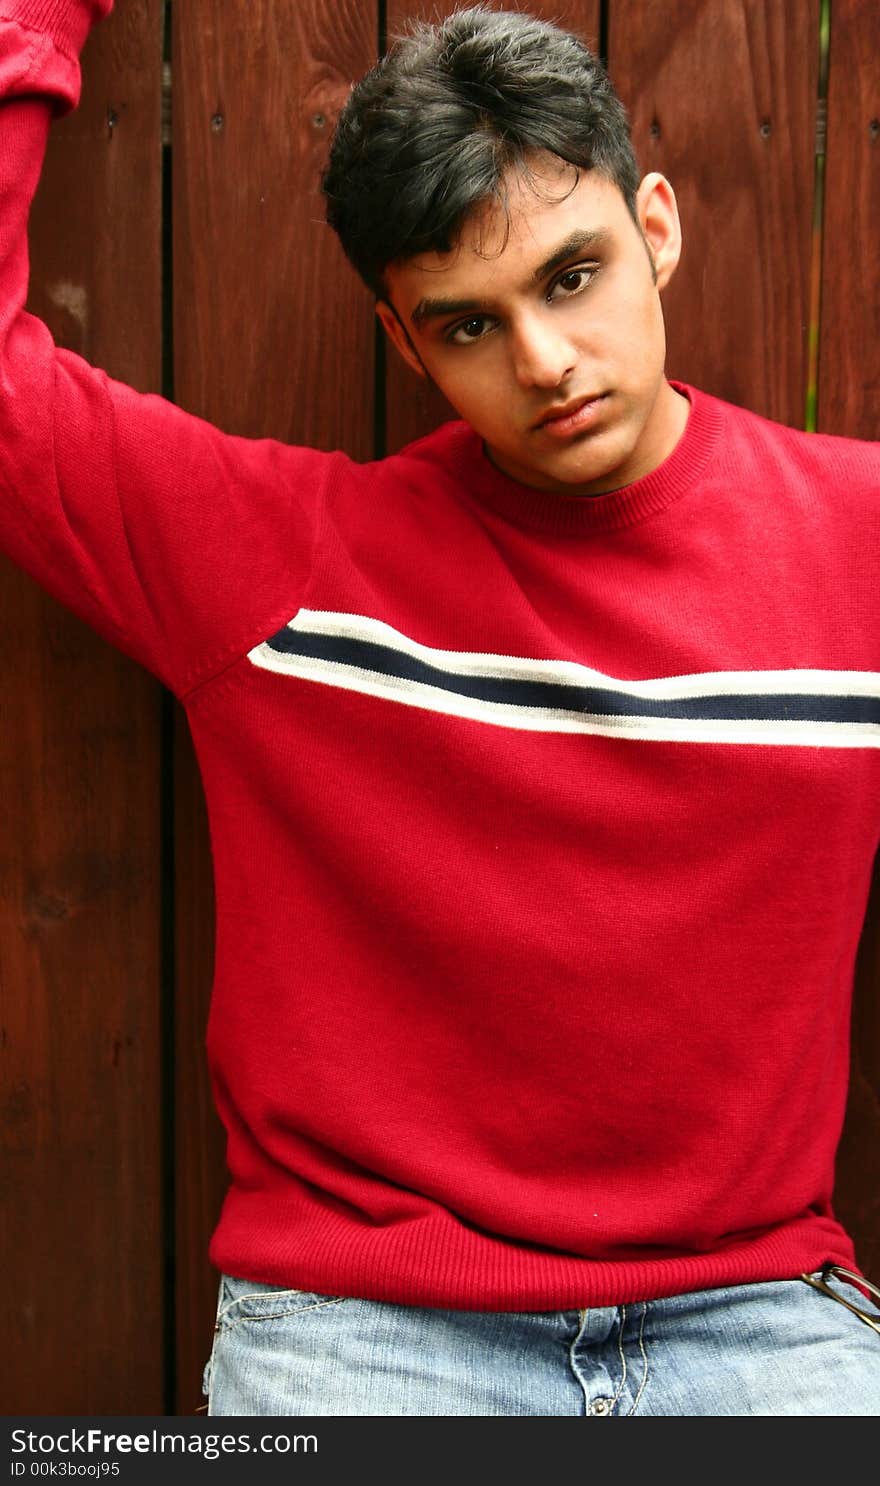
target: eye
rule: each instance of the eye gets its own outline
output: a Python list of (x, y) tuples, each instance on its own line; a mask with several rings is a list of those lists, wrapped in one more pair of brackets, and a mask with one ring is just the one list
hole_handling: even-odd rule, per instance
[(471, 344), (483, 338), (486, 333), (486, 327), (491, 327), (492, 321), (486, 316), (474, 316), (450, 328), (446, 335), (447, 341), (453, 344), (460, 345)]
[(548, 301), (561, 298), (571, 297), (587, 288), (594, 278), (598, 271), (598, 264), (577, 266), (566, 270), (554, 281), (547, 295)]

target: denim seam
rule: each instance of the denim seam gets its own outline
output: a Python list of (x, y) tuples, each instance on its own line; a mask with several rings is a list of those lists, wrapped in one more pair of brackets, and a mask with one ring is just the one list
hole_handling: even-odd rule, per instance
[(611, 1401), (612, 1409), (617, 1404), (621, 1396), (627, 1377), (627, 1363), (623, 1345), (623, 1339), (626, 1320), (626, 1306), (622, 1305), (620, 1309), (620, 1316), (618, 1336), (618, 1351), (622, 1365), (622, 1371), (619, 1383)]
[[(274, 1312), (257, 1315), (243, 1315), (235, 1320), (222, 1323), (219, 1316), (214, 1330), (226, 1332), (246, 1322), (258, 1322), (275, 1319), (279, 1319), (287, 1316), (301, 1314), (308, 1311), (329, 1306), (342, 1304), (351, 1297), (344, 1296), (325, 1299), (309, 1305), (292, 1307), (280, 1312)], [(244, 1296), (238, 1297), (227, 1305), (221, 1315), (225, 1315), (231, 1308), (243, 1301), (253, 1297)]]
[(212, 1343), (209, 1355), (202, 1372), (202, 1396), (207, 1399), (209, 1403), (205, 1406), (210, 1412), (210, 1398), (213, 1376), (215, 1357), (216, 1335), (219, 1331), (218, 1322), (223, 1306), (223, 1299), (226, 1292), (225, 1278), (221, 1277), (218, 1288), (218, 1295), (215, 1313), (214, 1339)]
[(644, 1366), (642, 1379), (632, 1405), (626, 1417), (634, 1416), (648, 1379), (648, 1358), (644, 1343), (644, 1327), (649, 1302), (644, 1302), (643, 1307), (638, 1339), (639, 1348), (643, 1359)]
[(588, 1412), (590, 1402), (585, 1381), (579, 1369), (575, 1355), (575, 1349), (584, 1332), (588, 1321), (589, 1313), (589, 1308), (580, 1308), (578, 1312), (579, 1324), (577, 1331), (569, 1346), (569, 1367), (581, 1388), (584, 1398), (585, 1412)]

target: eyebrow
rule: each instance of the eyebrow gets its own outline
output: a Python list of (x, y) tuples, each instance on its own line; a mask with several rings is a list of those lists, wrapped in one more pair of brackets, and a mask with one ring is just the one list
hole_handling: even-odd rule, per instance
[[(592, 250), (607, 247), (612, 234), (605, 228), (573, 232), (562, 242), (552, 255), (538, 266), (532, 275), (531, 283), (538, 284), (564, 263), (588, 249)], [(481, 311), (484, 306), (480, 301), (472, 299), (458, 299), (439, 297), (428, 297), (420, 300), (411, 314), (411, 321), (417, 327), (434, 318), (459, 313)]]

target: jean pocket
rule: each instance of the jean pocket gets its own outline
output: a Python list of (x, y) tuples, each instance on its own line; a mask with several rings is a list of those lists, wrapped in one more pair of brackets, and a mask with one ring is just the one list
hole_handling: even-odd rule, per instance
[(274, 1286), (230, 1276), (224, 1274), (221, 1286), (221, 1296), (215, 1324), (215, 1332), (223, 1332), (243, 1322), (258, 1322), (270, 1320), (325, 1306), (336, 1306), (345, 1302), (348, 1297)]

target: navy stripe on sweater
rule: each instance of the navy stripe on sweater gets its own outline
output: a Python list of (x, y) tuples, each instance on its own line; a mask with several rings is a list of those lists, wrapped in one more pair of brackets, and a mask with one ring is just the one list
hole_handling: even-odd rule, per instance
[(287, 625), (249, 653), (249, 661), (262, 669), (441, 713), (509, 727), (551, 731), (579, 731), (660, 741), (785, 743), (853, 747), (880, 747), (880, 673), (802, 669), (674, 675), (634, 681), (609, 676), (577, 662), (444, 650), (420, 644), (383, 622), (365, 616), (301, 610)]

